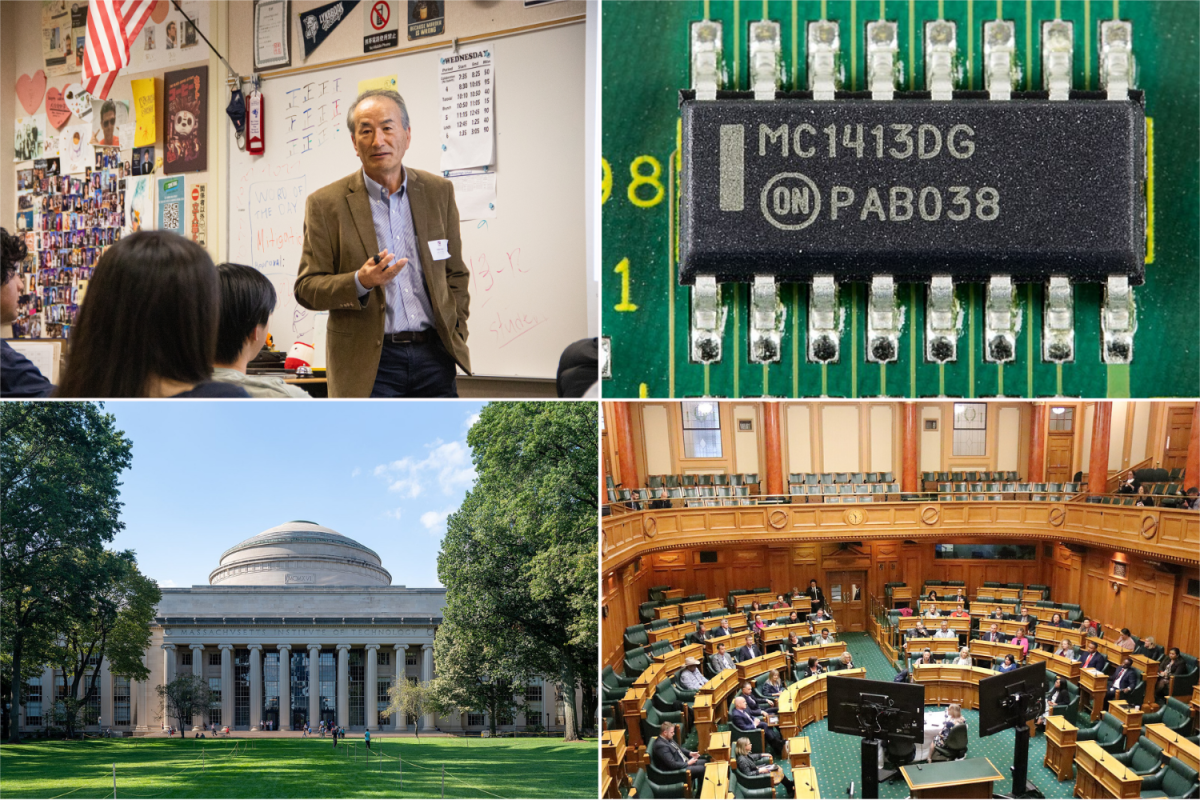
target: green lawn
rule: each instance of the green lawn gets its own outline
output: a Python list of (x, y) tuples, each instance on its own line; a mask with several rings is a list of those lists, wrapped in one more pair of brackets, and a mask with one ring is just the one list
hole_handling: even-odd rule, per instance
[(174, 798), (403, 797), (441, 798), (442, 769), (445, 765), (445, 798), (597, 797), (598, 749), (595, 740), (572, 744), (550, 739), (377, 738), (368, 760), (361, 738), (340, 744), (335, 752), (330, 738), (210, 740), (147, 738), (40, 742), (0, 746), (0, 796), (73, 799), (113, 797), (112, 767), (116, 764), (117, 798), (170, 797)]

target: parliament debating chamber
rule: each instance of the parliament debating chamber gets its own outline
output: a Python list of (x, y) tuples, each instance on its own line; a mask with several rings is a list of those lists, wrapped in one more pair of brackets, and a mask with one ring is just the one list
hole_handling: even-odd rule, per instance
[(776, 402), (703, 399), (602, 403), (602, 792), (604, 797), (1043, 797), (1068, 798), (1197, 797), (1199, 762), (1197, 656), (1200, 652), (1200, 403), (1144, 401), (962, 402)]

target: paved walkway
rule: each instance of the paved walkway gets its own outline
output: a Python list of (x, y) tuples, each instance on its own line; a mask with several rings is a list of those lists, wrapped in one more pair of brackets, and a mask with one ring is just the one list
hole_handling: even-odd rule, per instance
[[(320, 734), (314, 733), (305, 738), (301, 731), (246, 731), (234, 730), (227, 737), (223, 734), (215, 738), (247, 739), (254, 738), (298, 738), (321, 739)], [(413, 732), (372, 731), (371, 736), (372, 740), (387, 738), (417, 738)], [(420, 733), (420, 738), (426, 738), (451, 737), (455, 735), (447, 732), (436, 731)], [(168, 733), (155, 731), (136, 735), (146, 738), (168, 738)], [(362, 739), (364, 731), (347, 731), (346, 739)], [(187, 738), (193, 738), (196, 732), (189, 730), (185, 732)], [(205, 733), (207, 738), (212, 738), (212, 734)], [(177, 739), (180, 735), (176, 732), (173, 737)], [(328, 733), (324, 738), (329, 740)]]

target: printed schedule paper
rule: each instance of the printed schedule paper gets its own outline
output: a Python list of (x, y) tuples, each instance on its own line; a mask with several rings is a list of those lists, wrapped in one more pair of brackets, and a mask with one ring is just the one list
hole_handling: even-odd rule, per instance
[(439, 80), (441, 88), (442, 128), (441, 170), (445, 171), (493, 165), (495, 157), (495, 118), (493, 108), (495, 77), (494, 49), (488, 44), (479, 44), (458, 53), (439, 58)]

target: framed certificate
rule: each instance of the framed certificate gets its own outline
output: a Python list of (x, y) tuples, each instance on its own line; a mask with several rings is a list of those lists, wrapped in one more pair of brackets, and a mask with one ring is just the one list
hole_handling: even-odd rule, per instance
[(290, 0), (255, 0), (254, 11), (254, 62), (256, 71), (290, 66), (291, 27), (290, 22), (291, 15)]

